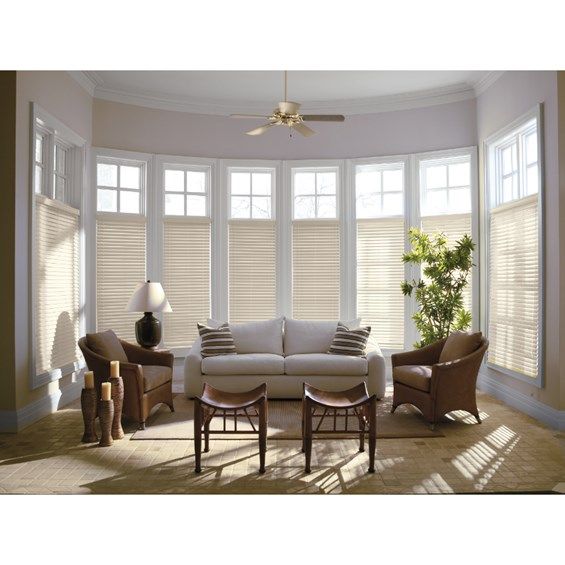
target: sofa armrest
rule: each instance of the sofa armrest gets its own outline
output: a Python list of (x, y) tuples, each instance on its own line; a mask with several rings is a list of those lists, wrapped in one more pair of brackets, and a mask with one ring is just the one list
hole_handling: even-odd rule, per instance
[(157, 351), (140, 347), (126, 341), (120, 340), (129, 361), (132, 363), (143, 365), (153, 365), (170, 367), (172, 370), (174, 362), (174, 356), (172, 353), (163, 351)]
[(201, 365), (202, 361), (201, 350), (201, 338), (198, 336), (185, 359), (184, 368), (184, 385), (185, 395), (190, 398), (202, 394), (202, 376)]
[(386, 384), (386, 369), (384, 357), (377, 344), (376, 348), (371, 351), (367, 354), (368, 368), (368, 375), (367, 382), (369, 395), (375, 394), (379, 400), (385, 396)]

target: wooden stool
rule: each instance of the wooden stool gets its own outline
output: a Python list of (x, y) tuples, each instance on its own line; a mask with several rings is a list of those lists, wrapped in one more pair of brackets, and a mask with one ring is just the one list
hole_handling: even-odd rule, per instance
[[(343, 391), (322, 391), (304, 382), (302, 412), (302, 431), (303, 443), (302, 450), (305, 454), (305, 473), (311, 473), (310, 466), (313, 434), (359, 433), (359, 451), (364, 452), (364, 436), (368, 431), (369, 437), (369, 473), (375, 473), (374, 467), (376, 443), (376, 394), (369, 397), (365, 383), (361, 383), (353, 388)], [(321, 425), (325, 417), (333, 418), (333, 428), (329, 430), (320, 430)], [(358, 430), (348, 430), (348, 424), (349, 415), (358, 418)], [(343, 417), (345, 422), (344, 429), (337, 429), (337, 417)], [(319, 419), (317, 426), (313, 430), (313, 422), (315, 418)]]
[[(202, 433), (204, 434), (205, 444), (204, 452), (209, 452), (209, 435), (214, 434), (259, 434), (260, 473), (265, 473), (265, 461), (267, 430), (267, 388), (265, 383), (250, 391), (237, 393), (221, 391), (204, 382), (202, 396), (194, 398), (194, 431), (195, 453), (195, 473), (201, 473), (201, 451)], [(210, 431), (210, 423), (213, 417), (223, 417), (223, 429)], [(238, 420), (240, 416), (245, 416), (251, 425), (252, 430), (238, 430)], [(233, 417), (233, 429), (228, 429), (227, 425)], [(258, 419), (258, 429), (254, 424), (253, 419)]]

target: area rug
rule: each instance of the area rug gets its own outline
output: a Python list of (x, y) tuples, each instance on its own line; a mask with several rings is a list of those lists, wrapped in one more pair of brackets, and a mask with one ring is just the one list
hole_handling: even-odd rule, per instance
[[(193, 401), (178, 393), (174, 398), (175, 413), (171, 413), (167, 406), (160, 406), (149, 418), (146, 423), (146, 430), (136, 430), (131, 439), (136, 440), (187, 440), (194, 439), (193, 426)], [(390, 412), (392, 397), (388, 396), (377, 402), (377, 438), (410, 438), (445, 437), (439, 429), (432, 431), (418, 410), (408, 405), (398, 407), (393, 416)], [(279, 400), (273, 399), (268, 401), (268, 439), (290, 439), (297, 440), (301, 438), (301, 400)], [(249, 439), (254, 436), (242, 434), (225, 434), (221, 435), (212, 435), (210, 439)], [(251, 426), (247, 420), (238, 418), (238, 430), (251, 430)], [(222, 430), (222, 418), (213, 418), (210, 430)], [(357, 430), (357, 419), (352, 417), (348, 423), (348, 429)], [(334, 423), (326, 417), (320, 429), (329, 429)], [(332, 434), (324, 437), (329, 438), (350, 437)], [(227, 429), (233, 429), (233, 417), (228, 423), (232, 425)], [(340, 425), (344, 426), (344, 418), (340, 418)]]

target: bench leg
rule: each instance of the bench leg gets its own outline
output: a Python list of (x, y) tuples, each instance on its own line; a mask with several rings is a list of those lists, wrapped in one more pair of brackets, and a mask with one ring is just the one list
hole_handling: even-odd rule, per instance
[(260, 466), (259, 471), (261, 474), (265, 473), (266, 443), (267, 443), (267, 427), (266, 402), (264, 399), (259, 406), (259, 444)]
[(303, 447), (305, 455), (305, 472), (310, 474), (311, 470), (311, 461), (312, 439), (312, 409), (309, 400), (305, 398), (304, 403), (304, 434)]
[(202, 417), (202, 409), (199, 401), (196, 398), (194, 401), (194, 436), (195, 458), (195, 472), (200, 474), (201, 470), (201, 447)]
[(375, 462), (376, 440), (376, 406), (375, 397), (372, 397), (369, 402), (369, 466), (368, 473), (375, 473)]

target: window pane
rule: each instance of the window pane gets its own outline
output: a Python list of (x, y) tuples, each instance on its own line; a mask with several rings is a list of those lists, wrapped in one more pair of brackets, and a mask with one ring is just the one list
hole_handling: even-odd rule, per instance
[(447, 168), (444, 164), (439, 166), (434, 166), (426, 167), (426, 186), (428, 189), (435, 188), (441, 188), (447, 186)]
[(66, 150), (58, 146), (55, 146), (55, 170), (60, 173), (65, 174), (66, 166)]
[(503, 172), (504, 175), (508, 174), (516, 170), (515, 155), (515, 145), (512, 145), (502, 150), (502, 154)]
[(245, 173), (240, 172), (236, 173), (231, 173), (231, 194), (243, 194), (247, 195), (250, 194), (250, 173)]
[(97, 194), (97, 210), (105, 212), (117, 212), (117, 191), (113, 190), (102, 189), (98, 189)]
[(294, 213), (294, 218), (298, 219), (315, 218), (315, 196), (299, 196), (295, 198)]
[(123, 188), (140, 189), (140, 167), (136, 166), (129, 166), (122, 165), (120, 168), (120, 187)]
[(383, 191), (403, 191), (403, 170), (384, 170), (383, 173), (383, 177), (382, 181), (383, 185)]
[(35, 193), (40, 194), (42, 193), (43, 170), (41, 166), (37, 165), (35, 166), (35, 170), (34, 187)]
[(64, 202), (65, 200), (65, 179), (56, 175), (55, 175), (54, 179), (55, 185), (55, 199), (60, 200), (58, 201)]
[(317, 193), (327, 195), (332, 194), (336, 194), (336, 172), (325, 172), (323, 173), (319, 173), (316, 175), (317, 183)]
[(184, 215), (184, 196), (179, 194), (165, 194), (165, 215)]
[(102, 163), (97, 164), (97, 185), (102, 186), (117, 187), (117, 165), (108, 164)]
[(513, 176), (510, 176), (504, 179), (503, 180), (503, 191), (502, 198), (503, 202), (507, 202), (512, 200), (513, 198)]
[(363, 171), (356, 174), (356, 192), (358, 197), (373, 194), (380, 191), (381, 175), (380, 171)]
[(205, 192), (206, 186), (206, 173), (202, 171), (187, 171), (187, 192)]
[(384, 193), (383, 198), (383, 208), (382, 215), (401, 215), (403, 212), (403, 193)]
[(133, 213), (137, 214), (140, 213), (140, 205), (139, 192), (124, 191), (120, 191), (120, 212), (125, 213)]
[(372, 193), (374, 194), (359, 195), (356, 200), (356, 214), (357, 218), (372, 218), (380, 216), (381, 212), (380, 205), (380, 194)]
[(336, 218), (336, 196), (318, 196), (318, 203), (317, 218)]
[(464, 213), (471, 212), (471, 203), (470, 188), (459, 188), (450, 190), (449, 195), (449, 213)]
[(42, 163), (43, 161), (43, 140), (42, 136), (38, 135), (37, 137), (36, 135), (35, 154), (35, 161)]
[(271, 195), (271, 186), (272, 178), (270, 173), (252, 173), (252, 193), (255, 195)]
[(526, 193), (528, 195), (534, 194), (538, 192), (538, 186), (539, 182), (538, 173), (538, 165), (532, 165), (527, 170)]
[(206, 216), (206, 197), (197, 195), (187, 195), (187, 215), (196, 216)]
[(534, 132), (526, 137), (526, 163), (531, 164), (537, 162), (538, 158), (537, 155), (537, 133)]
[(299, 172), (294, 175), (294, 195), (305, 195), (303, 194), (311, 195), (315, 195), (315, 179), (316, 175), (313, 173)]
[(250, 218), (250, 197), (240, 196), (232, 196), (231, 201), (231, 218)]
[(259, 219), (271, 219), (271, 197), (254, 197), (252, 200), (252, 217)]
[(165, 170), (165, 190), (169, 191), (182, 192), (184, 191), (184, 171), (180, 170)]
[(453, 164), (449, 165), (449, 187), (462, 186), (470, 186), (470, 162), (462, 163)]
[(435, 190), (433, 191), (427, 191), (426, 196), (424, 210), (424, 215), (431, 215), (442, 214), (447, 211), (447, 190)]

